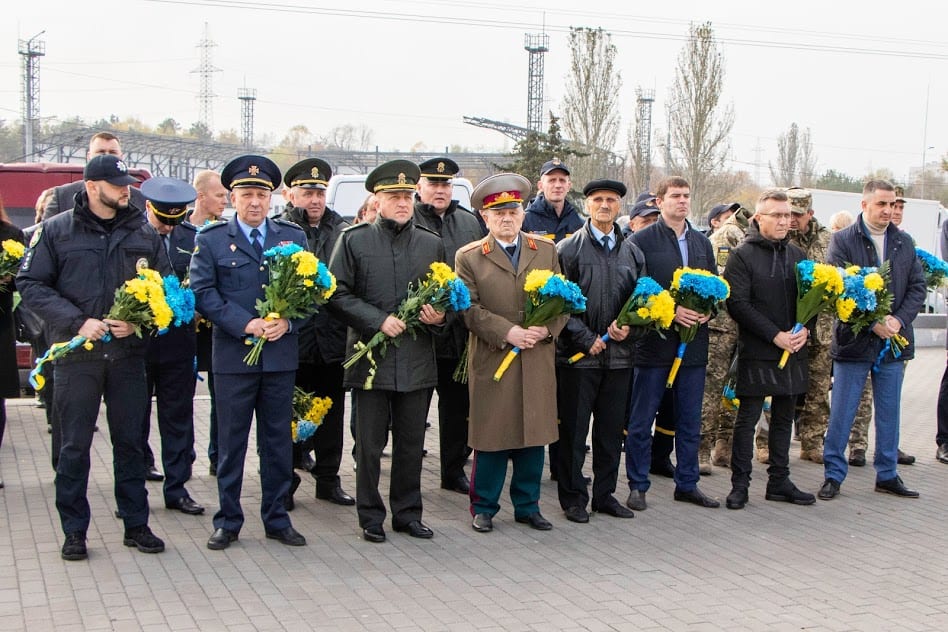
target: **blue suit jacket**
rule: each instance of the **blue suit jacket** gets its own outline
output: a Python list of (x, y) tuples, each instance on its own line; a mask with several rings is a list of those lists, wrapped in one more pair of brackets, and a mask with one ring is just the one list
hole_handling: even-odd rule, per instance
[[(213, 365), (215, 373), (242, 373), (292, 371), (298, 368), (298, 332), (307, 319), (291, 320), (291, 331), (278, 340), (264, 344), (259, 365), (247, 366), (242, 359), (251, 348), (244, 342), (247, 337), (244, 331), (248, 322), (257, 316), (256, 301), (264, 298), (263, 286), (269, 282), (268, 268), (258, 256), (241, 230), (234, 216), (230, 221), (207, 225), (198, 232), (196, 240), (196, 251), (191, 260), (191, 287), (195, 293), (196, 309), (213, 323)], [(305, 249), (306, 244), (304, 232), (293, 224), (279, 220), (268, 219), (264, 250), (281, 244), (296, 243)]]

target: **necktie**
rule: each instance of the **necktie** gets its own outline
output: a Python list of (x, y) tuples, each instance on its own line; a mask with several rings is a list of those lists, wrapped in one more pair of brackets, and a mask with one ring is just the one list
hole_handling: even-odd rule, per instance
[(514, 256), (516, 252), (516, 246), (515, 244), (513, 245), (509, 245), (504, 247), (504, 248), (510, 257)]
[(605, 251), (608, 252), (611, 250), (611, 238), (609, 235), (605, 235), (601, 238), (601, 242)]
[(262, 258), (263, 252), (263, 247), (259, 239), (261, 235), (260, 231), (256, 228), (253, 228), (250, 233), (251, 243), (258, 257), (258, 258)]
[(167, 234), (162, 236), (163, 243), (167, 254), (168, 254), (170, 258), (170, 234)]

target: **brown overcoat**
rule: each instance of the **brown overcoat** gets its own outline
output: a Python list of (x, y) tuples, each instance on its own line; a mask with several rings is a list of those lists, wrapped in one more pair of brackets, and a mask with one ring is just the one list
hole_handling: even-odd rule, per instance
[[(514, 271), (511, 261), (491, 235), (459, 249), (456, 256), (456, 271), (471, 293), (471, 308), (464, 313), (464, 320), (470, 332), (468, 366), (470, 402), (468, 445), (476, 450), (496, 451), (546, 445), (558, 439), (555, 368), (555, 345), (548, 341), (520, 353), (498, 383), (493, 380), (494, 373), (511, 347), (503, 338), (514, 325), (522, 325), (526, 295), (523, 289), (528, 272), (539, 269), (560, 270), (554, 242), (545, 238), (522, 233), (518, 270)], [(547, 324), (552, 336), (557, 336), (569, 318), (562, 316)]]

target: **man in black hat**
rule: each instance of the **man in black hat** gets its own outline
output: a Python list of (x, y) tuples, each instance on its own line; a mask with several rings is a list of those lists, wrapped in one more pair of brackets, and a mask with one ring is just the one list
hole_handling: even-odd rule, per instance
[[(204, 507), (195, 502), (184, 486), (190, 477), (194, 442), (193, 401), (195, 387), (194, 368), (196, 341), (193, 321), (177, 325), (173, 323), (163, 335), (149, 337), (146, 361), (147, 398), (142, 427), (142, 441), (146, 467), (154, 468), (154, 456), (148, 443), (151, 424), (151, 397), (155, 396), (161, 447), (161, 457), (165, 473), (163, 488), (165, 507), (191, 515), (204, 514)], [(189, 183), (172, 178), (160, 177), (147, 180), (142, 186), (147, 221), (159, 234), (163, 243), (163, 255), (181, 282), (187, 278), (197, 228), (184, 221), (188, 206), (196, 197), (196, 191)]]
[[(298, 364), (298, 332), (307, 320), (267, 319), (258, 316), (255, 303), (264, 298), (264, 288), (270, 279), (263, 252), (278, 245), (295, 243), (305, 248), (305, 234), (293, 223), (267, 218), (272, 190), (280, 185), (280, 169), (264, 156), (246, 155), (234, 159), (221, 171), (222, 184), (230, 190), (235, 213), (231, 220), (206, 226), (197, 235), (195, 252), (191, 262), (191, 286), (195, 293), (196, 309), (213, 323), (213, 368), (218, 412), (219, 450), (217, 477), (220, 507), (213, 520), (215, 530), (206, 544), (209, 549), (221, 551), (237, 540), (244, 518), (240, 502), (245, 458), (252, 419), (255, 415), (262, 490), (261, 513), (267, 537), (290, 546), (304, 546), (307, 540), (293, 528), (285, 506), (292, 479), (292, 441), (290, 424), (295, 374)], [(251, 366), (244, 362), (248, 337), (265, 338), (259, 363)]]
[[(326, 309), (320, 309), (299, 331), (299, 367), (296, 374), (296, 386), (319, 397), (328, 397), (334, 402), (319, 428), (309, 441), (302, 444), (294, 444), (294, 466), (309, 471), (316, 481), (315, 498), (346, 506), (355, 505), (355, 500), (342, 489), (339, 474), (343, 443), (345, 389), (343, 385), (346, 325)], [(337, 213), (326, 205), (326, 188), (332, 173), (330, 164), (318, 158), (307, 158), (290, 167), (284, 177), (284, 196), (288, 202), (283, 218), (298, 225), (305, 232), (308, 249), (328, 265), (332, 250), (341, 233), (349, 224)], [(315, 451), (315, 461), (309, 458), (309, 449)], [(292, 493), (289, 498), (292, 507)]]
[[(593, 413), (593, 510), (620, 518), (631, 518), (635, 515), (615, 498), (622, 439), (633, 366), (633, 348), (628, 326), (617, 327), (616, 318), (644, 269), (645, 260), (643, 252), (622, 234), (616, 222), (627, 186), (615, 180), (593, 180), (584, 187), (585, 207), (589, 218), (583, 228), (556, 245), (561, 267), (566, 278), (578, 284), (587, 300), (585, 312), (572, 315), (557, 340), (557, 381), (559, 422), (558, 489), (560, 503), (568, 520), (581, 523), (589, 522), (587, 508), (589, 494), (582, 470), (585, 458), (585, 442)], [(572, 365), (568, 360), (578, 352), (586, 355)], [(608, 342), (601, 340), (602, 334), (609, 334)]]
[[(436, 339), (436, 349), (438, 376), (438, 403), (441, 470), (441, 488), (467, 494), (471, 488), (464, 467), (470, 452), (467, 443), (467, 420), (469, 408), (469, 398), (467, 386), (454, 380), (453, 375), (465, 347), (468, 333), (461, 319), (454, 319), (448, 326), (445, 336)], [(474, 214), (460, 206), (458, 201), (452, 199), (453, 179), (459, 172), (459, 166), (453, 161), (444, 157), (437, 157), (419, 164), (420, 174), (414, 205), (414, 222), (440, 235), (444, 244), (446, 260), (453, 269), (455, 254), (459, 248), (482, 237), (483, 231)]]
[(708, 220), (709, 228), (703, 232), (708, 237), (715, 231), (730, 217), (740, 208), (740, 204), (736, 202), (728, 204), (721, 204), (714, 206), (708, 215)]
[(55, 363), (56, 384), (55, 405), (61, 421), (62, 441), (55, 482), (57, 507), (66, 538), (60, 555), (68, 561), (87, 558), (86, 535), (91, 517), (87, 494), (90, 450), (100, 403), (104, 396), (113, 450), (116, 502), (125, 527), (123, 543), (147, 553), (163, 552), (164, 544), (148, 527), (149, 511), (142, 464), (141, 428), (146, 402), (144, 360), (147, 341), (135, 336), (132, 324), (102, 317), (113, 305), (115, 290), (137, 274), (138, 267), (146, 266), (166, 274), (171, 272), (158, 235), (146, 222), (142, 211), (129, 204), (129, 185), (135, 181), (122, 160), (112, 154), (93, 157), (84, 169), (84, 190), (76, 196), (75, 207), (44, 222), (33, 235), (16, 281), (23, 301), (47, 323), (52, 341), (68, 341), (78, 334), (91, 343), (91, 350), (78, 349)]
[[(416, 538), (433, 538), (433, 531), (422, 522), (422, 500), (420, 486), (426, 416), (432, 388), (438, 383), (432, 332), (423, 327), (416, 336), (405, 335), (406, 323), (394, 315), (411, 285), (425, 278), (433, 261), (444, 261), (444, 247), (438, 235), (413, 222), (412, 195), (421, 174), (416, 164), (401, 159), (382, 164), (367, 176), (365, 187), (375, 195), (378, 217), (374, 223), (357, 224), (344, 231), (331, 256), (330, 269), (337, 279), (337, 289), (327, 306), (349, 326), (347, 348), (369, 341), (378, 331), (399, 343), (390, 345), (384, 356), (374, 353), (377, 365), (373, 383), (366, 387), (370, 363), (364, 358), (345, 371), (344, 385), (351, 388), (356, 419), (357, 509), (365, 541), (385, 542), (386, 507), (378, 490), (381, 452), (387, 440), (390, 419), (393, 438), (390, 491), (393, 530), (403, 531)], [(427, 305), (421, 307), (420, 322), (439, 329), (445, 322), (445, 314)]]
[(655, 204), (653, 196), (638, 202), (637, 202), (630, 211), (628, 228), (629, 234), (633, 234), (658, 221), (660, 210)]

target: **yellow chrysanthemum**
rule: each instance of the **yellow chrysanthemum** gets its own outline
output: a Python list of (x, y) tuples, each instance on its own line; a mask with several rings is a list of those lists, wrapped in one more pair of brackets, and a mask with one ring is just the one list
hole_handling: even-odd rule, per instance
[(22, 258), (25, 252), (25, 248), (23, 244), (17, 240), (13, 239), (9, 239), (2, 242), (2, 247), (4, 252), (13, 258), (18, 259)]
[(323, 298), (328, 300), (335, 292), (337, 287), (337, 283), (336, 279), (334, 275), (330, 274), (331, 284), (327, 290), (323, 292)]
[(149, 290), (150, 288), (148, 282), (140, 278), (136, 277), (125, 282), (125, 289), (127, 293), (133, 296), (137, 300), (142, 303), (148, 303), (149, 297)]
[(429, 276), (434, 282), (440, 286), (445, 286), (457, 276), (446, 263), (436, 261), (431, 263)]
[(651, 313), (648, 307), (641, 307), (636, 310), (636, 314), (643, 319), (647, 319), (650, 317)]
[(856, 305), (855, 299), (847, 298), (842, 298), (837, 301), (836, 306), (837, 316), (844, 322), (848, 322)]
[(813, 278), (814, 286), (825, 282), (826, 293), (831, 294), (840, 294), (843, 290), (843, 281), (839, 269), (834, 266), (818, 263), (814, 265)]
[(314, 282), (313, 280), (309, 278), (304, 278), (302, 284), (306, 287), (312, 287), (314, 286)]
[(321, 425), (324, 418), (330, 409), (333, 403), (331, 399), (327, 397), (322, 398), (314, 397), (305, 418), (317, 426)]
[(649, 302), (649, 312), (652, 319), (659, 324), (661, 328), (669, 328), (675, 316), (675, 301), (667, 291), (663, 291), (653, 297)]
[(312, 277), (316, 276), (318, 265), (318, 259), (313, 253), (306, 251), (299, 251), (290, 256), (296, 264), (296, 273), (303, 277)]
[(861, 268), (857, 265), (851, 265), (845, 269), (845, 272), (850, 275), (853, 275), (858, 274)]
[(160, 274), (158, 271), (148, 268), (142, 268), (138, 270), (139, 277), (149, 282), (154, 283), (161, 285), (162, 283), (162, 279)]
[(884, 281), (881, 275), (877, 273), (870, 273), (865, 276), (864, 280), (864, 284), (866, 288), (874, 292), (882, 290), (884, 286)]
[(154, 298), (149, 303), (152, 312), (154, 316), (155, 324), (159, 329), (164, 329), (169, 326), (173, 319), (173, 312), (171, 309), (163, 299)]
[(539, 291), (553, 274), (552, 270), (536, 269), (538, 270), (533, 270), (528, 273), (524, 287), (524, 290), (528, 293), (535, 293)]
[(297, 424), (296, 420), (291, 420), (291, 430), (292, 440), (295, 444), (298, 440), (298, 435)]

